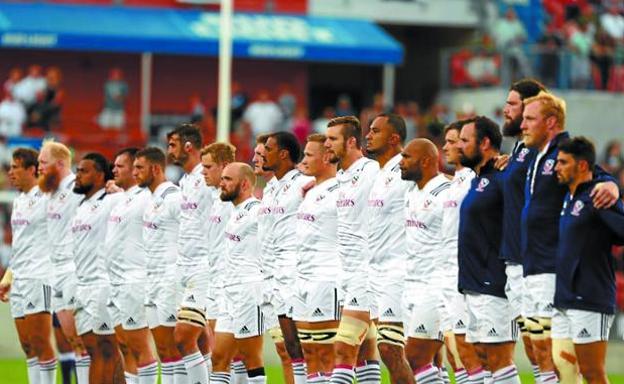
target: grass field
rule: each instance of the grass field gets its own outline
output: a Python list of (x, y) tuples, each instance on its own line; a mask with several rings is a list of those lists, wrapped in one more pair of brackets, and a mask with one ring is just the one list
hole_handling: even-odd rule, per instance
[[(9, 359), (5, 360), (0, 360), (0, 384), (28, 384), (26, 372), (26, 364), (25, 360), (13, 359)], [(280, 367), (271, 366), (267, 368), (267, 383), (272, 384), (279, 384), (284, 383), (282, 376), (282, 372)], [(610, 375), (609, 377), (611, 384), (624, 384), (624, 375)], [(521, 379), (522, 383), (534, 383), (531, 373), (521, 373)], [(387, 372), (384, 368), (382, 375), (382, 384), (390, 384)], [(60, 373), (59, 375), (58, 383), (60, 383)]]

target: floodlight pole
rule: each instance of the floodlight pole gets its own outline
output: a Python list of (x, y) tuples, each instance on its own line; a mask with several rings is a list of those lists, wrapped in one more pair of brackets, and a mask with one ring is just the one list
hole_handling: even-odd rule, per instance
[(383, 100), (385, 108), (394, 108), (395, 77), (395, 66), (391, 64), (384, 64), (383, 69), (382, 81), (383, 91)]
[(150, 119), (151, 113), (150, 109), (151, 97), (152, 64), (153, 59), (152, 54), (153, 53), (145, 52), (141, 54), (141, 104), (140, 102), (141, 110), (141, 128), (143, 133), (149, 138), (150, 130)]
[(218, 106), (217, 117), (217, 141), (222, 142), (229, 142), (229, 137), (231, 113), (231, 78), (232, 56), (232, 0), (221, 0), (220, 15), (219, 42)]

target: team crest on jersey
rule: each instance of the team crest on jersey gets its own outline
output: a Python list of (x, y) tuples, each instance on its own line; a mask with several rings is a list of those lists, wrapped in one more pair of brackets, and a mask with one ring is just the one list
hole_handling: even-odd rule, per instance
[(282, 191), (283, 193), (287, 192), (290, 188), (291, 186), (290, 184), (286, 184), (283, 189)]
[(59, 196), (59, 201), (62, 202), (68, 197), (68, 194), (66, 192), (62, 192)]
[(197, 188), (195, 189), (199, 188), (199, 187), (202, 182), (202, 180), (198, 179), (196, 180), (195, 180), (194, 184), (194, 188)]
[(354, 185), (357, 184), (357, 183), (359, 179), (359, 175), (354, 175), (351, 182), (353, 186)]
[(428, 209), (431, 205), (433, 202), (432, 200), (428, 199), (426, 199), (423, 205), (424, 210), (425, 209)]
[(484, 192), (485, 188), (489, 185), (490, 181), (486, 178), (482, 178), (479, 182), (479, 183), (476, 189), (477, 192)]
[(318, 202), (324, 199), (325, 199), (326, 195), (322, 194), (318, 196), (317, 197), (315, 201)]
[(94, 203), (91, 207), (91, 212), (95, 212), (99, 207), (100, 204), (98, 203)]
[(387, 187), (394, 179), (394, 177), (387, 177), (385, 180), (385, 186)]
[(542, 175), (552, 175), (553, 173), (553, 169), (555, 164), (555, 160), (553, 159), (548, 159), (544, 164), (542, 172)]
[(579, 216), (581, 211), (584, 207), (584, 203), (583, 202), (579, 200), (580, 201), (576, 201), (572, 209), (571, 214), (571, 215), (575, 216)]
[(524, 162), (526, 157), (530, 151), (528, 148), (523, 148), (518, 154), (516, 161), (520, 162)]

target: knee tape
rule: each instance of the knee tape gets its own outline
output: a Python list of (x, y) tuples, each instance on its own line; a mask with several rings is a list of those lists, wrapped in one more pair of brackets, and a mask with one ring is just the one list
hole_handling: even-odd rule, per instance
[(177, 320), (181, 322), (190, 324), (191, 325), (203, 328), (206, 324), (206, 320), (204, 312), (200, 310), (193, 308), (183, 307), (178, 310), (177, 316)]
[(529, 336), (529, 331), (527, 327), (526, 320), (524, 317), (520, 317), (516, 320), (521, 334), (523, 337), (528, 336)]
[(539, 318), (538, 319), (539, 323), (542, 327), (544, 332), (544, 337), (546, 338), (550, 338), (551, 332), (551, 328), (552, 322), (551, 318), (547, 318), (541, 317)]
[(454, 333), (451, 331), (447, 331), (444, 333), (445, 343), (447, 350), (454, 362), (454, 367), (458, 369), (464, 368), (463, 364), (462, 364), (459, 352), (457, 348), (457, 344), (456, 342)]
[(552, 353), (553, 361), (559, 373), (559, 382), (563, 384), (577, 384), (582, 382), (575, 352), (574, 345), (571, 339), (552, 339)]
[(371, 322), (369, 326), (368, 331), (365, 337), (366, 340), (376, 340), (378, 335), (378, 330), (376, 324), (373, 322)]
[(317, 344), (333, 344), (338, 331), (338, 328), (333, 328), (329, 329), (317, 329), (313, 330), (307, 329), (300, 329), (298, 333), (300, 342), (302, 343)]
[(346, 316), (343, 316), (342, 320), (341, 320), (335, 340), (353, 346), (360, 346), (364, 340), (368, 335), (370, 327), (369, 323), (361, 320)]
[(284, 339), (282, 331), (280, 327), (278, 327), (280, 326), (269, 329), (268, 332), (272, 339), (274, 343), (277, 343), (284, 342)]
[(545, 334), (544, 329), (538, 318), (530, 317), (525, 318), (525, 325), (527, 329), (532, 340), (541, 340), (546, 338)]
[(382, 344), (388, 344), (403, 347), (405, 346), (405, 339), (403, 325), (380, 324), (377, 329), (377, 345)]

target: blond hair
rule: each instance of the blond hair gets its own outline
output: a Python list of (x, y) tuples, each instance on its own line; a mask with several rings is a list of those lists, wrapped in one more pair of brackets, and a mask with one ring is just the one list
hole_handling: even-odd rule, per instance
[(56, 161), (60, 161), (64, 162), (65, 166), (69, 168), (71, 165), (71, 152), (67, 146), (61, 143), (57, 142), (52, 139), (44, 141), (41, 148), (41, 152), (46, 151), (50, 154), (51, 158)]
[(217, 142), (204, 147), (201, 151), (201, 155), (202, 157), (209, 154), (211, 155), (213, 161), (218, 164), (222, 165), (234, 162), (235, 157), (236, 149), (232, 144), (226, 143)]
[(566, 104), (564, 100), (550, 93), (541, 91), (538, 95), (524, 99), (524, 105), (525, 107), (530, 104), (536, 102), (540, 102), (540, 113), (546, 118), (551, 117), (555, 117), (561, 130), (565, 128), (566, 108)]

